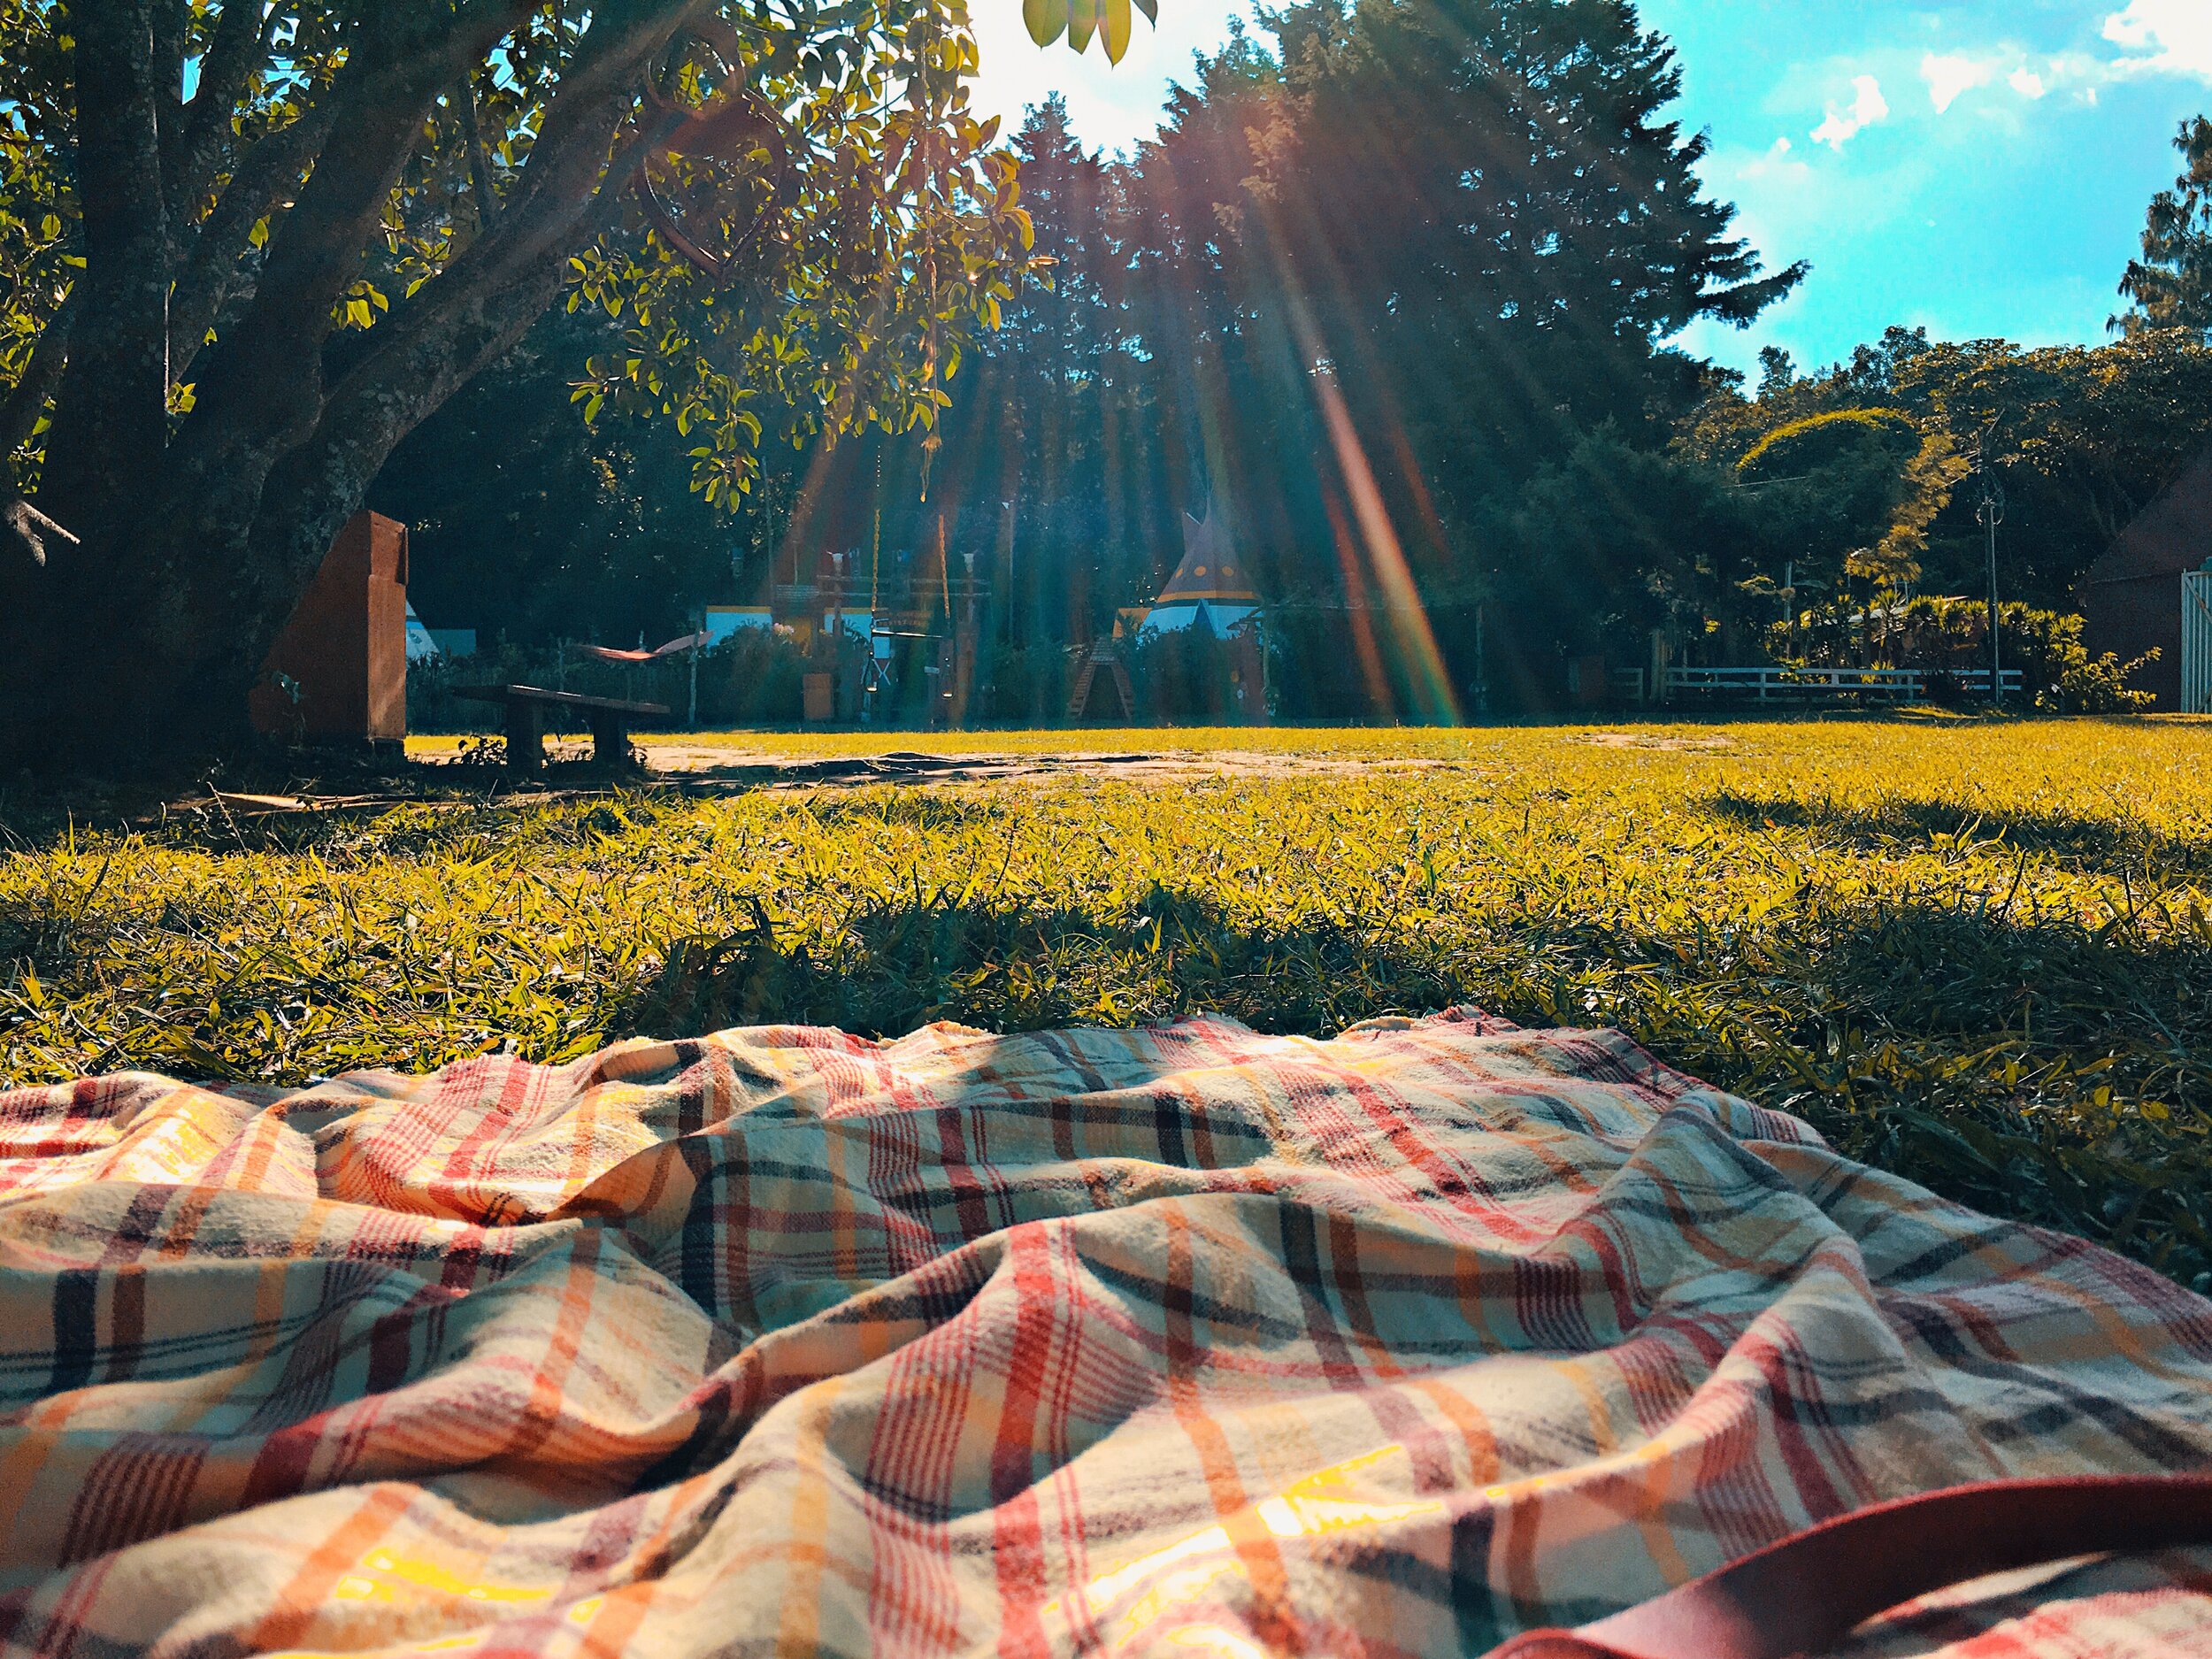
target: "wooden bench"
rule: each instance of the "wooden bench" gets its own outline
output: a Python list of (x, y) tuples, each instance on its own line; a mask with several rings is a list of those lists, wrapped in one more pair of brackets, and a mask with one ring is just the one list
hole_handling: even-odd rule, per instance
[(508, 769), (516, 772), (535, 772), (543, 764), (541, 715), (548, 710), (577, 711), (586, 716), (593, 736), (595, 758), (599, 764), (618, 767), (629, 765), (629, 725), (637, 717), (667, 717), (670, 709), (661, 704), (612, 699), (513, 684), (454, 688), (454, 695), (468, 700), (504, 705)]

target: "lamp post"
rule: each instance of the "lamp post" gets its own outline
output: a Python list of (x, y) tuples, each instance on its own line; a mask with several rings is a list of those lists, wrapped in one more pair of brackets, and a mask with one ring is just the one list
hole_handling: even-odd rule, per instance
[(1793, 560), (1786, 560), (1784, 584), (1781, 592), (1786, 608), (1786, 648), (1793, 656), (1796, 649), (1798, 622)]
[(1986, 435), (1978, 460), (1980, 475), (1980, 495), (1977, 515), (1986, 534), (1988, 588), (1987, 626), (1993, 703), (2001, 708), (2003, 702), (1997, 552), (1997, 529), (2004, 518), (2007, 505), (2003, 486), (1990, 459)]

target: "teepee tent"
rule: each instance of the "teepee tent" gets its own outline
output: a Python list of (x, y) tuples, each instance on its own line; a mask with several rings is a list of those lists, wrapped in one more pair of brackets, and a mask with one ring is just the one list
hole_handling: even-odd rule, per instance
[(1259, 614), (1261, 600), (1231, 541), (1226, 526), (1210, 513), (1204, 521), (1184, 515), (1186, 555), (1164, 590), (1136, 626), (1139, 634), (1202, 629), (1225, 641), (1237, 624)]

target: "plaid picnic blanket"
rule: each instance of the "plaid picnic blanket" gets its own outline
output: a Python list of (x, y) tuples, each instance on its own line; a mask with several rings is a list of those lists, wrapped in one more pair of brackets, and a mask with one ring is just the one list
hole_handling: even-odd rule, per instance
[[(1876, 1501), (1991, 1475), (2155, 1471), (2212, 1464), (2212, 1304), (2083, 1242), (1984, 1217), (1835, 1155), (1808, 1125), (1676, 1074), (1614, 1033), (1528, 1032), (1466, 1011), (1362, 1026), (1332, 1041), (1260, 1036), (1230, 1021), (1003, 1037), (938, 1025), (887, 1044), (797, 1027), (624, 1045), (560, 1068), (480, 1058), (423, 1079), (360, 1073), (296, 1093), (200, 1088), (135, 1073), (0, 1096), (0, 1654), (659, 1655), (854, 1654), (1477, 1655), (1523, 1627), (1579, 1622), (1641, 1601), (1806, 1525)], [(1863, 1653), (2212, 1653), (2212, 1556), (2085, 1565), (1909, 1610), (1855, 1639)]]

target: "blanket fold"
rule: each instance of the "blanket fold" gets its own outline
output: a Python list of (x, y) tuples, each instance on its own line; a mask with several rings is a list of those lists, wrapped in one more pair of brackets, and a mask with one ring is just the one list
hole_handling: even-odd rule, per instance
[[(1331, 1041), (1260, 1036), (1228, 1020), (1001, 1037), (938, 1025), (889, 1043), (795, 1027), (626, 1045), (561, 1068), (494, 1056), (420, 1079), (362, 1072), (297, 1092), (196, 1087), (134, 1073), (0, 1095), (0, 1655), (333, 1654), (1480, 1654), (1520, 1631), (1602, 1618), (1830, 1517), (1967, 1480), (2212, 1469), (2212, 1303), (2082, 1241), (1985, 1217), (1840, 1157), (1809, 1126), (1671, 1072), (1617, 1033), (1530, 1032), (1463, 1010), (1359, 1027)], [(2009, 1651), (2212, 1652), (2212, 1555), (2093, 1565), (1900, 1614), (1853, 1637), (1855, 1653), (1917, 1652), (2032, 1627)]]

